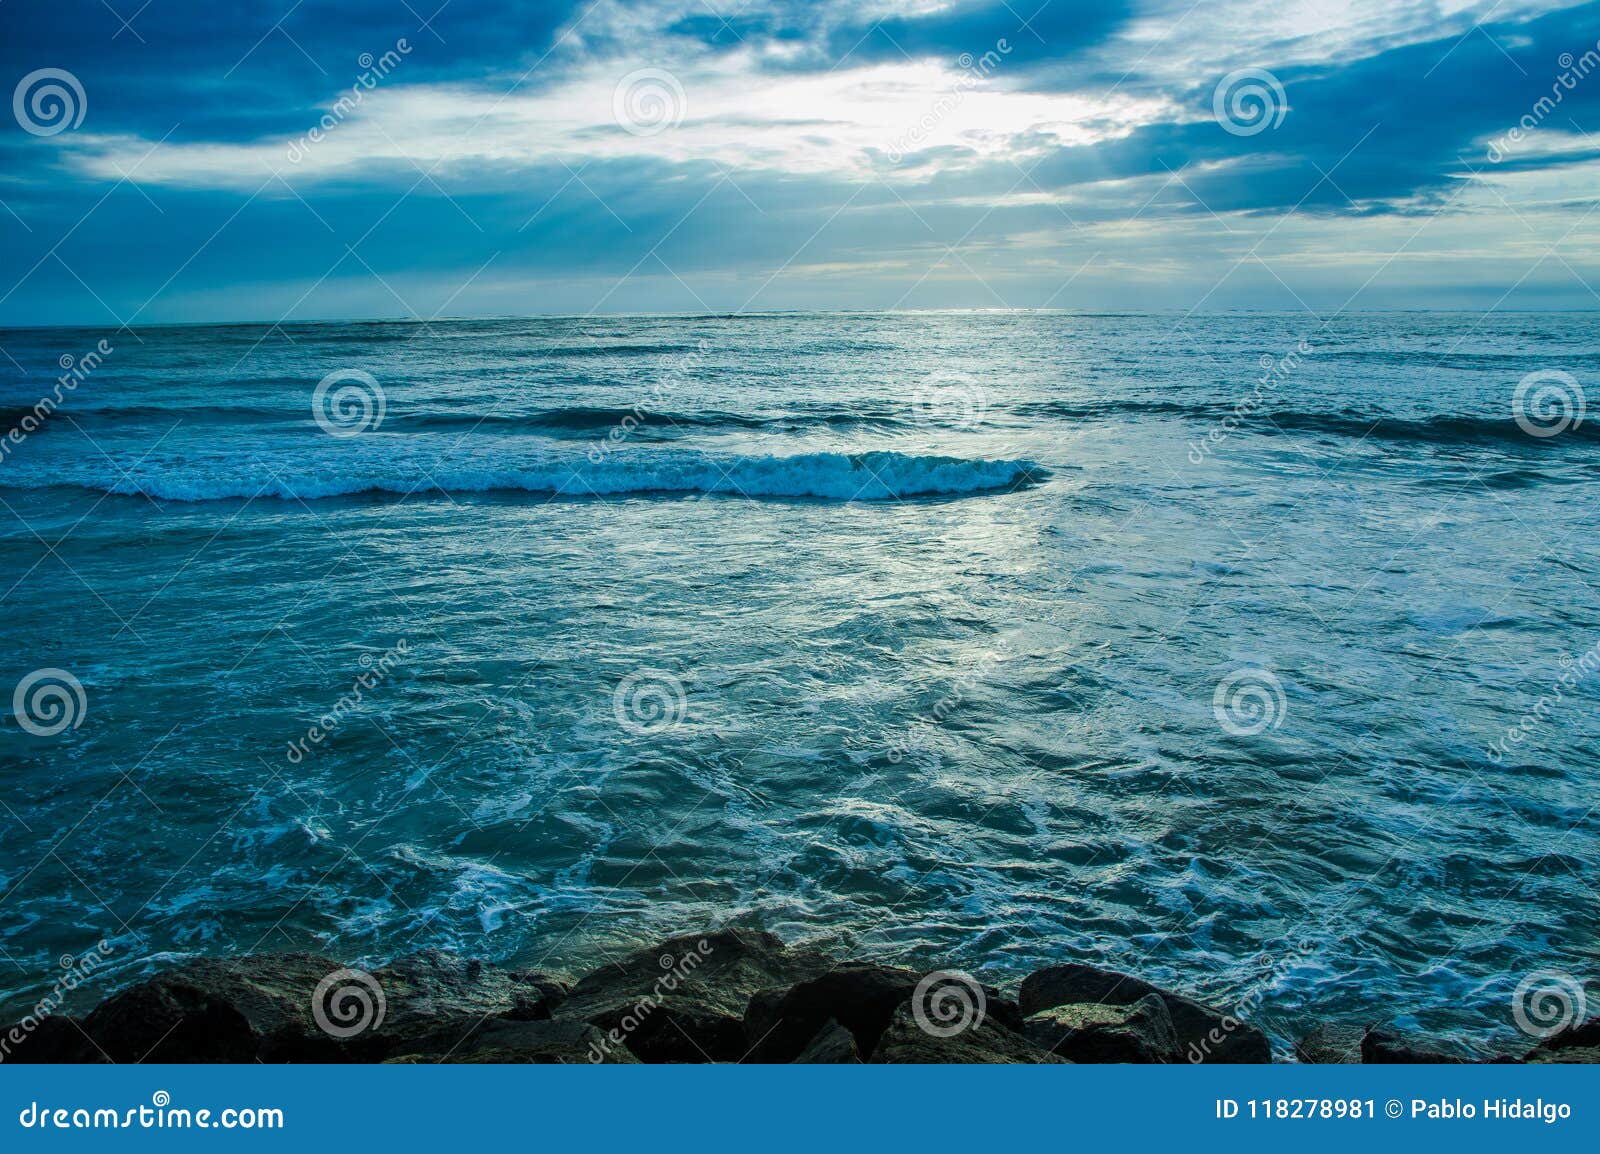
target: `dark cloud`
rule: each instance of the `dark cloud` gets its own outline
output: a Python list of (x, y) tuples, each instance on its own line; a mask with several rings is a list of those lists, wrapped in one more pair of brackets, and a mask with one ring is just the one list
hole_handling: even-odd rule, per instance
[[(1039, 167), (1034, 178), (1048, 188), (1101, 179), (1182, 174), (1183, 181), (1210, 211), (1279, 211), (1297, 206), (1309, 212), (1404, 212), (1451, 195), (1472, 172), (1495, 169), (1480, 140), (1503, 135), (1544, 98), (1560, 101), (1542, 120), (1545, 127), (1572, 133), (1600, 126), (1600, 68), (1568, 90), (1559, 83), (1563, 52), (1580, 59), (1600, 35), (1600, 5), (1590, 4), (1523, 23), (1491, 25), (1468, 34), (1395, 49), (1350, 63), (1270, 69), (1283, 88), (1288, 107), (1279, 125), (1252, 135), (1229, 134), (1212, 116), (1213, 93), (1220, 78), (1207, 78), (1188, 94), (1199, 121), (1148, 125), (1121, 140), (1062, 151)], [(1508, 155), (1521, 170), (1570, 163), (1570, 158), (1518, 155), (1514, 148)]]
[(176, 139), (241, 140), (298, 128), (314, 109), (363, 73), (362, 54), (380, 56), (404, 37), (412, 48), (404, 63), (406, 82), (516, 75), (548, 49), (556, 33), (579, 9), (578, 3), (448, 4), (418, 0), (409, 6), (397, 0), (306, 0), (302, 3), (247, 4), (126, 0), (10, 0), (0, 5), (0, 78), (8, 94), (19, 78), (41, 67), (63, 68), (78, 76), (89, 96), (88, 131), (160, 135), (178, 124)]

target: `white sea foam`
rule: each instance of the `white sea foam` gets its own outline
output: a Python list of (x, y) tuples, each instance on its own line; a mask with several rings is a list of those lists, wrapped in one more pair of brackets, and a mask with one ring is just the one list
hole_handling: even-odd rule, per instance
[(542, 458), (506, 464), (487, 457), (429, 462), (424, 456), (374, 453), (318, 460), (314, 468), (303, 462), (268, 463), (224, 458), (146, 462), (132, 472), (102, 470), (91, 461), (78, 461), (28, 473), (0, 473), (0, 486), (36, 488), (67, 485), (114, 493), (188, 502), (265, 497), (306, 500), (372, 492), (396, 493), (521, 491), (567, 497), (667, 494), (726, 494), (752, 497), (879, 501), (910, 497), (974, 494), (1014, 488), (1044, 478), (1046, 471), (1031, 461), (970, 459), (880, 451), (858, 454), (818, 453), (777, 456), (719, 457), (701, 453), (662, 450), (631, 453), (592, 463), (580, 458)]

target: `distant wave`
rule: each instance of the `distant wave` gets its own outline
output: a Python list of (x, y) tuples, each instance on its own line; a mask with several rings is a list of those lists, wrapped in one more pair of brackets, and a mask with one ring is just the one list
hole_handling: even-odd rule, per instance
[[(1501, 443), (1540, 449), (1563, 439), (1600, 440), (1600, 422), (1588, 422), (1568, 428), (1559, 438), (1543, 440), (1528, 435), (1508, 413), (1505, 417), (1447, 415), (1413, 418), (1364, 414), (1350, 410), (1323, 413), (1293, 410), (1261, 410), (1240, 417), (1241, 430), (1266, 435), (1290, 431), (1391, 441), (1411, 441), (1438, 444), (1482, 444)], [(1165, 415), (1198, 422), (1217, 422), (1234, 415), (1233, 406), (1165, 401), (1133, 402), (1121, 401), (1102, 405), (1067, 402), (1039, 402), (1020, 405), (1013, 410), (1019, 415), (1082, 420), (1113, 420), (1133, 414)]]
[(1545, 440), (1530, 436), (1510, 417), (1439, 416), (1413, 419), (1295, 412), (1266, 412), (1250, 419), (1257, 432), (1272, 433), (1274, 425), (1279, 429), (1391, 441), (1411, 441), (1438, 444), (1507, 444), (1534, 449), (1541, 449), (1564, 440), (1600, 440), (1600, 425), (1588, 423), (1572, 426), (1556, 438)]
[(70, 472), (28, 481), (0, 472), (0, 487), (35, 488), (68, 485), (111, 493), (187, 502), (262, 497), (307, 500), (367, 493), (474, 493), (520, 491), (568, 497), (647, 495), (727, 494), (761, 498), (880, 501), (914, 497), (963, 496), (1021, 488), (1045, 479), (1049, 471), (1031, 461), (970, 459), (879, 451), (860, 454), (817, 453), (786, 456), (716, 457), (689, 452), (637, 451), (598, 460), (536, 462), (525, 466), (449, 462), (429, 469), (394, 461), (357, 463), (347, 472), (304, 474), (291, 469), (266, 471), (242, 461), (237, 468), (199, 470), (185, 464), (146, 469), (137, 475)]
[[(558, 439), (602, 438), (610, 429), (627, 426), (635, 436), (658, 440), (701, 431), (742, 430), (785, 432), (822, 428), (895, 432), (920, 427), (913, 408), (881, 403), (844, 406), (825, 402), (796, 402), (782, 409), (748, 414), (723, 410), (663, 411), (608, 405), (558, 407), (529, 411), (494, 411), (495, 397), (440, 398), (432, 404), (470, 403), (464, 410), (390, 408), (381, 427), (385, 433), (470, 432), (541, 435)], [(1446, 414), (1413, 418), (1348, 410), (1321, 412), (1290, 409), (1264, 409), (1238, 417), (1240, 432), (1268, 435), (1302, 433), (1348, 438), (1444, 445), (1497, 445), (1543, 451), (1565, 444), (1600, 440), (1600, 421), (1585, 421), (1548, 440), (1531, 437), (1510, 416)], [(158, 424), (310, 426), (310, 408), (242, 405), (142, 405), (64, 405), (61, 413), (87, 425)], [(1105, 401), (1042, 401), (990, 407), (985, 419), (1003, 425), (1009, 418), (1111, 422), (1163, 416), (1210, 426), (1236, 415), (1231, 403), (1119, 399)], [(0, 406), (0, 431), (17, 425), (34, 410), (29, 406)]]
[[(750, 415), (723, 411), (679, 412), (603, 406), (571, 406), (528, 412), (440, 411), (389, 411), (382, 426), (386, 431), (468, 431), (479, 428), (498, 433), (530, 432), (555, 435), (599, 433), (633, 423), (650, 433), (669, 434), (676, 429), (709, 430), (719, 429), (788, 430), (817, 427), (892, 429), (910, 427), (909, 413), (899, 417), (884, 409), (798, 408), (782, 414)], [(262, 424), (309, 425), (313, 419), (311, 409), (240, 405), (195, 405), (166, 407), (155, 405), (81, 405), (61, 410), (76, 421), (97, 425), (125, 423)], [(32, 407), (0, 407), (0, 430), (16, 425), (33, 412)], [(493, 405), (493, 398), (474, 398), (475, 405)]]
[(394, 426), (419, 430), (485, 427), (499, 431), (602, 432), (630, 421), (667, 431), (675, 427), (699, 429), (790, 429), (815, 426), (890, 428), (904, 427), (909, 422), (881, 411), (828, 410), (770, 415), (750, 415), (719, 411), (689, 412), (665, 412), (606, 407), (568, 407), (523, 414), (425, 413), (400, 414), (391, 418)]

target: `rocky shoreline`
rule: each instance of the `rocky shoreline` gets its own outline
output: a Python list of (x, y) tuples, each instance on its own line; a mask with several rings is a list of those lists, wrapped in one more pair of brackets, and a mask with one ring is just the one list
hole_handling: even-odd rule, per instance
[[(0, 1060), (18, 1062), (158, 1062), (857, 1063), (1266, 1063), (1274, 1058), (1266, 1033), (1229, 1013), (1129, 976), (1078, 963), (1051, 966), (1028, 975), (1014, 991), (999, 990), (958, 971), (923, 971), (835, 959), (754, 930), (721, 929), (644, 947), (573, 982), (427, 950), (366, 973), (313, 953), (290, 953), (188, 961), (112, 995), (81, 1016), (46, 1012), (0, 1028)], [(1372, 1063), (1462, 1061), (1379, 1027), (1315, 1031), (1294, 1046), (1300, 1061)], [(1591, 1062), (1600, 1060), (1600, 1018), (1572, 1026), (1524, 1053), (1504, 1055), (1500, 1062)]]

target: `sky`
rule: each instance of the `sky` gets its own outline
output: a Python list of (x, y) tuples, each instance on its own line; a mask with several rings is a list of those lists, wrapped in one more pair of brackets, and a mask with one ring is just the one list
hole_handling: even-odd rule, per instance
[(1190, 0), (707, 0), (520, 4), (443, 0), (0, 0), (0, 77), (14, 99), (0, 119), (0, 326), (581, 313), (950, 308), (1176, 309), (1600, 308), (1600, 201), (1600, 3)]

